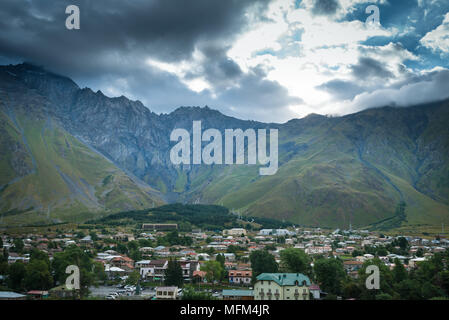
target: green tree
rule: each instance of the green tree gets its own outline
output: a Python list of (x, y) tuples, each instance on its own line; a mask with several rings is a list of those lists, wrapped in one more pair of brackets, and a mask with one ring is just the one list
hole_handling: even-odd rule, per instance
[(312, 270), (310, 263), (310, 259), (308, 255), (303, 250), (294, 248), (288, 248), (281, 251), (280, 256), (281, 261), (280, 265), (283, 272), (296, 273), (302, 273), (306, 275), (311, 276)]
[(128, 278), (126, 280), (126, 284), (131, 285), (132, 285), (136, 286), (140, 278), (140, 274), (138, 270), (134, 270), (131, 274), (129, 274)]
[(274, 273), (278, 272), (278, 265), (276, 261), (274, 256), (265, 250), (256, 250), (251, 252), (250, 256), (250, 260), (253, 274), (253, 282), (256, 277), (262, 273)]
[(208, 282), (218, 281), (219, 282), (223, 279), (225, 274), (225, 270), (222, 265), (219, 261), (214, 261), (210, 260), (205, 263), (201, 266), (201, 270), (206, 272), (206, 278)]
[(315, 261), (314, 266), (314, 271), (318, 282), (323, 291), (333, 294), (340, 295), (342, 292), (342, 282), (346, 279), (346, 274), (341, 260), (332, 258), (328, 259), (326, 258)]
[(217, 260), (221, 265), (223, 268), (224, 270), (225, 268), (225, 256), (222, 254), (217, 254), (216, 258), (216, 262)]
[(343, 284), (342, 293), (344, 297), (344, 298), (348, 299), (352, 298), (357, 299), (359, 299), (361, 292), (361, 290), (356, 282), (352, 281), (348, 281)]
[(89, 234), (93, 242), (94, 241), (98, 241), (98, 239), (99, 239), (97, 234), (95, 233), (97, 232), (91, 231)]
[(24, 248), (24, 244), (22, 240), (23, 239), (15, 238), (13, 244), (14, 244), (14, 248), (15, 252), (20, 253), (22, 253)]
[(401, 262), (400, 263), (399, 259), (395, 259), (394, 263), (395, 265), (395, 266), (392, 271), (393, 279), (395, 283), (398, 283), (408, 278), (408, 274), (405, 268)]
[(66, 268), (70, 265), (74, 265), (78, 267), (80, 271), (80, 296), (85, 296), (89, 293), (88, 287), (95, 284), (96, 276), (96, 267), (91, 256), (80, 248), (74, 245), (68, 247), (62, 252), (55, 254), (51, 264), (52, 269), (54, 273), (54, 277), (56, 282), (63, 284), (68, 276), (65, 272)]
[(169, 259), (167, 268), (165, 271), (165, 284), (168, 286), (175, 286), (182, 287), (184, 282), (181, 265), (179, 263), (176, 259)]
[[(358, 280), (359, 284), (359, 288), (361, 288), (361, 293), (360, 298), (366, 300), (375, 300), (375, 296), (381, 293), (385, 293), (389, 294), (394, 297), (395, 293), (393, 286), (394, 282), (391, 270), (378, 258), (368, 260), (364, 263), (362, 267), (358, 272), (359, 275)], [(367, 266), (374, 265), (378, 267), (379, 271), (380, 289), (372, 289), (370, 290), (366, 288), (366, 280), (369, 275), (371, 275), (366, 273)]]
[(188, 285), (189, 286), (184, 287), (182, 295), (182, 300), (216, 300), (216, 298), (211, 295), (211, 294), (207, 292), (195, 291), (195, 290), (192, 286)]
[(48, 254), (44, 252), (34, 248), (35, 249), (32, 249), (30, 257), (30, 261), (32, 262), (36, 260), (39, 260), (44, 261), (50, 268), (50, 262)]
[(116, 247), (117, 252), (118, 252), (122, 254), (128, 254), (128, 249), (126, 245), (122, 243), (118, 243)]
[(423, 257), (424, 253), (424, 250), (422, 248), (418, 248), (418, 250), (416, 252), (416, 256), (419, 257)]
[(381, 293), (375, 296), (375, 300), (391, 300), (393, 299), (391, 295), (386, 293)]
[(22, 262), (18, 261), (8, 267), (8, 279), (7, 281), (8, 287), (14, 290), (18, 291), (22, 291), (23, 289), (23, 278), (25, 277), (26, 273), (26, 268), (25, 266)]
[(53, 285), (53, 278), (51, 275), (49, 268), (49, 264), (47, 264), (45, 260), (36, 259), (29, 262), (26, 266), (26, 273), (23, 280), (24, 286), (27, 290), (46, 290), (50, 289)]
[(417, 300), (422, 299), (421, 290), (421, 286), (420, 282), (415, 279), (407, 279), (395, 284), (395, 289), (401, 299), (406, 300)]
[(134, 240), (135, 241), (132, 241), (128, 242), (127, 246), (129, 251), (138, 250), (139, 246), (139, 243), (138, 242)]

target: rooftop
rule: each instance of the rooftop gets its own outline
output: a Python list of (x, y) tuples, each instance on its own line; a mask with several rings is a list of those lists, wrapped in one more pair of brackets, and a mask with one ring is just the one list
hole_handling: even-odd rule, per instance
[(253, 291), (251, 290), (239, 290), (235, 289), (227, 290), (229, 289), (225, 289), (222, 291), (222, 295), (225, 296), (253, 296)]
[(305, 281), (306, 285), (309, 286), (311, 285), (310, 279), (306, 276), (300, 273), (263, 273), (258, 276), (257, 275), (257, 280), (261, 280), (274, 281), (281, 286), (286, 285), (292, 286), (297, 284), (297, 282), (300, 286)]

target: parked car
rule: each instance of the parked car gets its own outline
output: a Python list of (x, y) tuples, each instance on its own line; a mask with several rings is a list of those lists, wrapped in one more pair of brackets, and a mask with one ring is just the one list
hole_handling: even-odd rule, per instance
[(116, 300), (116, 296), (112, 294), (110, 294), (106, 296), (106, 299), (109, 300)]

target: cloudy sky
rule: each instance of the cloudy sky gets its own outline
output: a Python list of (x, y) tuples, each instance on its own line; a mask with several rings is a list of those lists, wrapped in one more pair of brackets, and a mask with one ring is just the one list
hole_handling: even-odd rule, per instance
[[(209, 106), (229, 115), (245, 119), (282, 122), (312, 113), (341, 115), (372, 107), (387, 105), (404, 106), (449, 98), (449, 0), (303, 0), (131, 0), (0, 0), (0, 65), (28, 61), (73, 78), (80, 86), (100, 90), (107, 96), (126, 96), (134, 100), (140, 100), (155, 113), (167, 113), (181, 106)], [(79, 5), (81, 15), (80, 30), (67, 30), (65, 8), (71, 4)], [(373, 13), (365, 11), (371, 4), (379, 8), (379, 23), (366, 23), (367, 18)]]

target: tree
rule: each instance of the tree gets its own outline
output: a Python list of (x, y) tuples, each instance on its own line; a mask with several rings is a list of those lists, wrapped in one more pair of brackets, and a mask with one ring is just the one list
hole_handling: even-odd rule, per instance
[(68, 276), (65, 272), (66, 268), (70, 265), (74, 265), (78, 267), (80, 271), (80, 295), (83, 296), (87, 295), (89, 291), (87, 288), (95, 283), (97, 273), (96, 268), (97, 268), (89, 254), (78, 247), (73, 245), (66, 248), (64, 252), (54, 254), (54, 260), (53, 258), (51, 265), (54, 275), (55, 280), (61, 284), (65, 283), (65, 281)]
[(50, 265), (50, 261), (47, 253), (44, 252), (34, 248), (31, 253), (30, 258), (30, 262), (37, 260), (39, 260), (44, 261), (49, 267)]
[(311, 276), (312, 272), (311, 273), (312, 269), (310, 265), (310, 258), (303, 250), (294, 248), (288, 248), (281, 251), (280, 255), (281, 261), (281, 269), (283, 272), (296, 273), (302, 273), (306, 275)]
[(47, 264), (45, 260), (36, 259), (29, 262), (26, 267), (26, 272), (25, 276), (23, 280), (24, 286), (27, 290), (46, 290), (50, 289), (53, 285), (53, 279), (50, 272), (49, 268), (49, 264)]
[(388, 252), (386, 248), (382, 247), (381, 247), (379, 248), (378, 248), (377, 252), (377, 256), (387, 256), (388, 254)]
[(175, 286), (182, 287), (184, 282), (181, 265), (179, 263), (176, 259), (169, 259), (167, 268), (165, 271), (165, 281), (164, 281), (167, 286)]
[(337, 259), (330, 258), (330, 259), (323, 258), (318, 260), (314, 263), (314, 271), (318, 282), (323, 291), (333, 294), (338, 295), (342, 294), (342, 282), (346, 279), (346, 274), (342, 264), (341, 260)]
[(130, 241), (127, 246), (129, 251), (138, 250), (139, 246), (139, 243), (138, 242), (134, 240), (135, 241)]
[(358, 285), (353, 281), (348, 281), (343, 284), (342, 293), (344, 297), (344, 298), (348, 299), (353, 298), (357, 299), (360, 297), (361, 291)]
[[(394, 283), (392, 273), (388, 267), (378, 258), (368, 260), (363, 264), (362, 268), (358, 270), (359, 278), (358, 276), (359, 287), (362, 290), (360, 298), (366, 300), (374, 300), (376, 295), (382, 293), (386, 293), (394, 296), (395, 292), (393, 289), (393, 285)], [(380, 289), (374, 289), (370, 290), (366, 288), (366, 280), (369, 275), (371, 275), (366, 273), (367, 266), (374, 265), (378, 267), (379, 271)]]
[(24, 244), (22, 240), (22, 239), (17, 238), (15, 239), (14, 240), (14, 246), (15, 252), (20, 253), (22, 252), (24, 248)]
[(97, 232), (91, 231), (93, 232), (89, 232), (91, 233), (89, 234), (92, 240), (93, 241), (97, 241), (99, 239), (97, 234), (95, 233)]
[(418, 248), (418, 250), (416, 252), (416, 256), (419, 257), (423, 257), (424, 253), (424, 250), (422, 248)]
[(408, 277), (407, 270), (406, 272), (405, 268), (401, 262), (396, 258), (394, 261), (395, 266), (392, 271), (393, 278), (394, 282), (398, 283), (404, 280)]
[(223, 268), (224, 270), (225, 268), (225, 256), (222, 254), (217, 254), (216, 258), (216, 262), (217, 260), (221, 265)]
[(400, 237), (397, 242), (400, 248), (403, 250), (407, 249), (408, 245), (409, 245), (407, 239), (403, 237)]
[(9, 265), (8, 276), (8, 287), (12, 289), (17, 291), (21, 291), (23, 288), (23, 278), (24, 278), (26, 274), (26, 270), (25, 266), (22, 262), (18, 261), (10, 266)]
[(422, 299), (420, 282), (414, 279), (408, 279), (404, 280), (399, 283), (395, 284), (395, 289), (399, 295), (401, 299), (406, 300), (417, 300)]
[(136, 286), (140, 278), (140, 274), (138, 270), (134, 270), (128, 277), (126, 280), (126, 284), (131, 285), (132, 285)]
[(251, 252), (250, 256), (250, 260), (253, 273), (253, 282), (256, 277), (262, 273), (274, 273), (278, 272), (278, 265), (276, 261), (274, 256), (265, 250), (257, 250)]
[(124, 254), (128, 254), (128, 249), (126, 245), (122, 243), (118, 243), (116, 247), (116, 249), (119, 253)]
[(217, 299), (210, 294), (211, 293), (205, 292), (197, 292), (192, 286), (188, 285), (183, 290), (182, 296), (182, 300), (215, 300)]
[(201, 265), (201, 270), (206, 272), (206, 277), (207, 281), (212, 283), (214, 281), (221, 281), (224, 277), (225, 273), (225, 269), (219, 261), (214, 261), (210, 260), (212, 261), (207, 261), (202, 267)]

